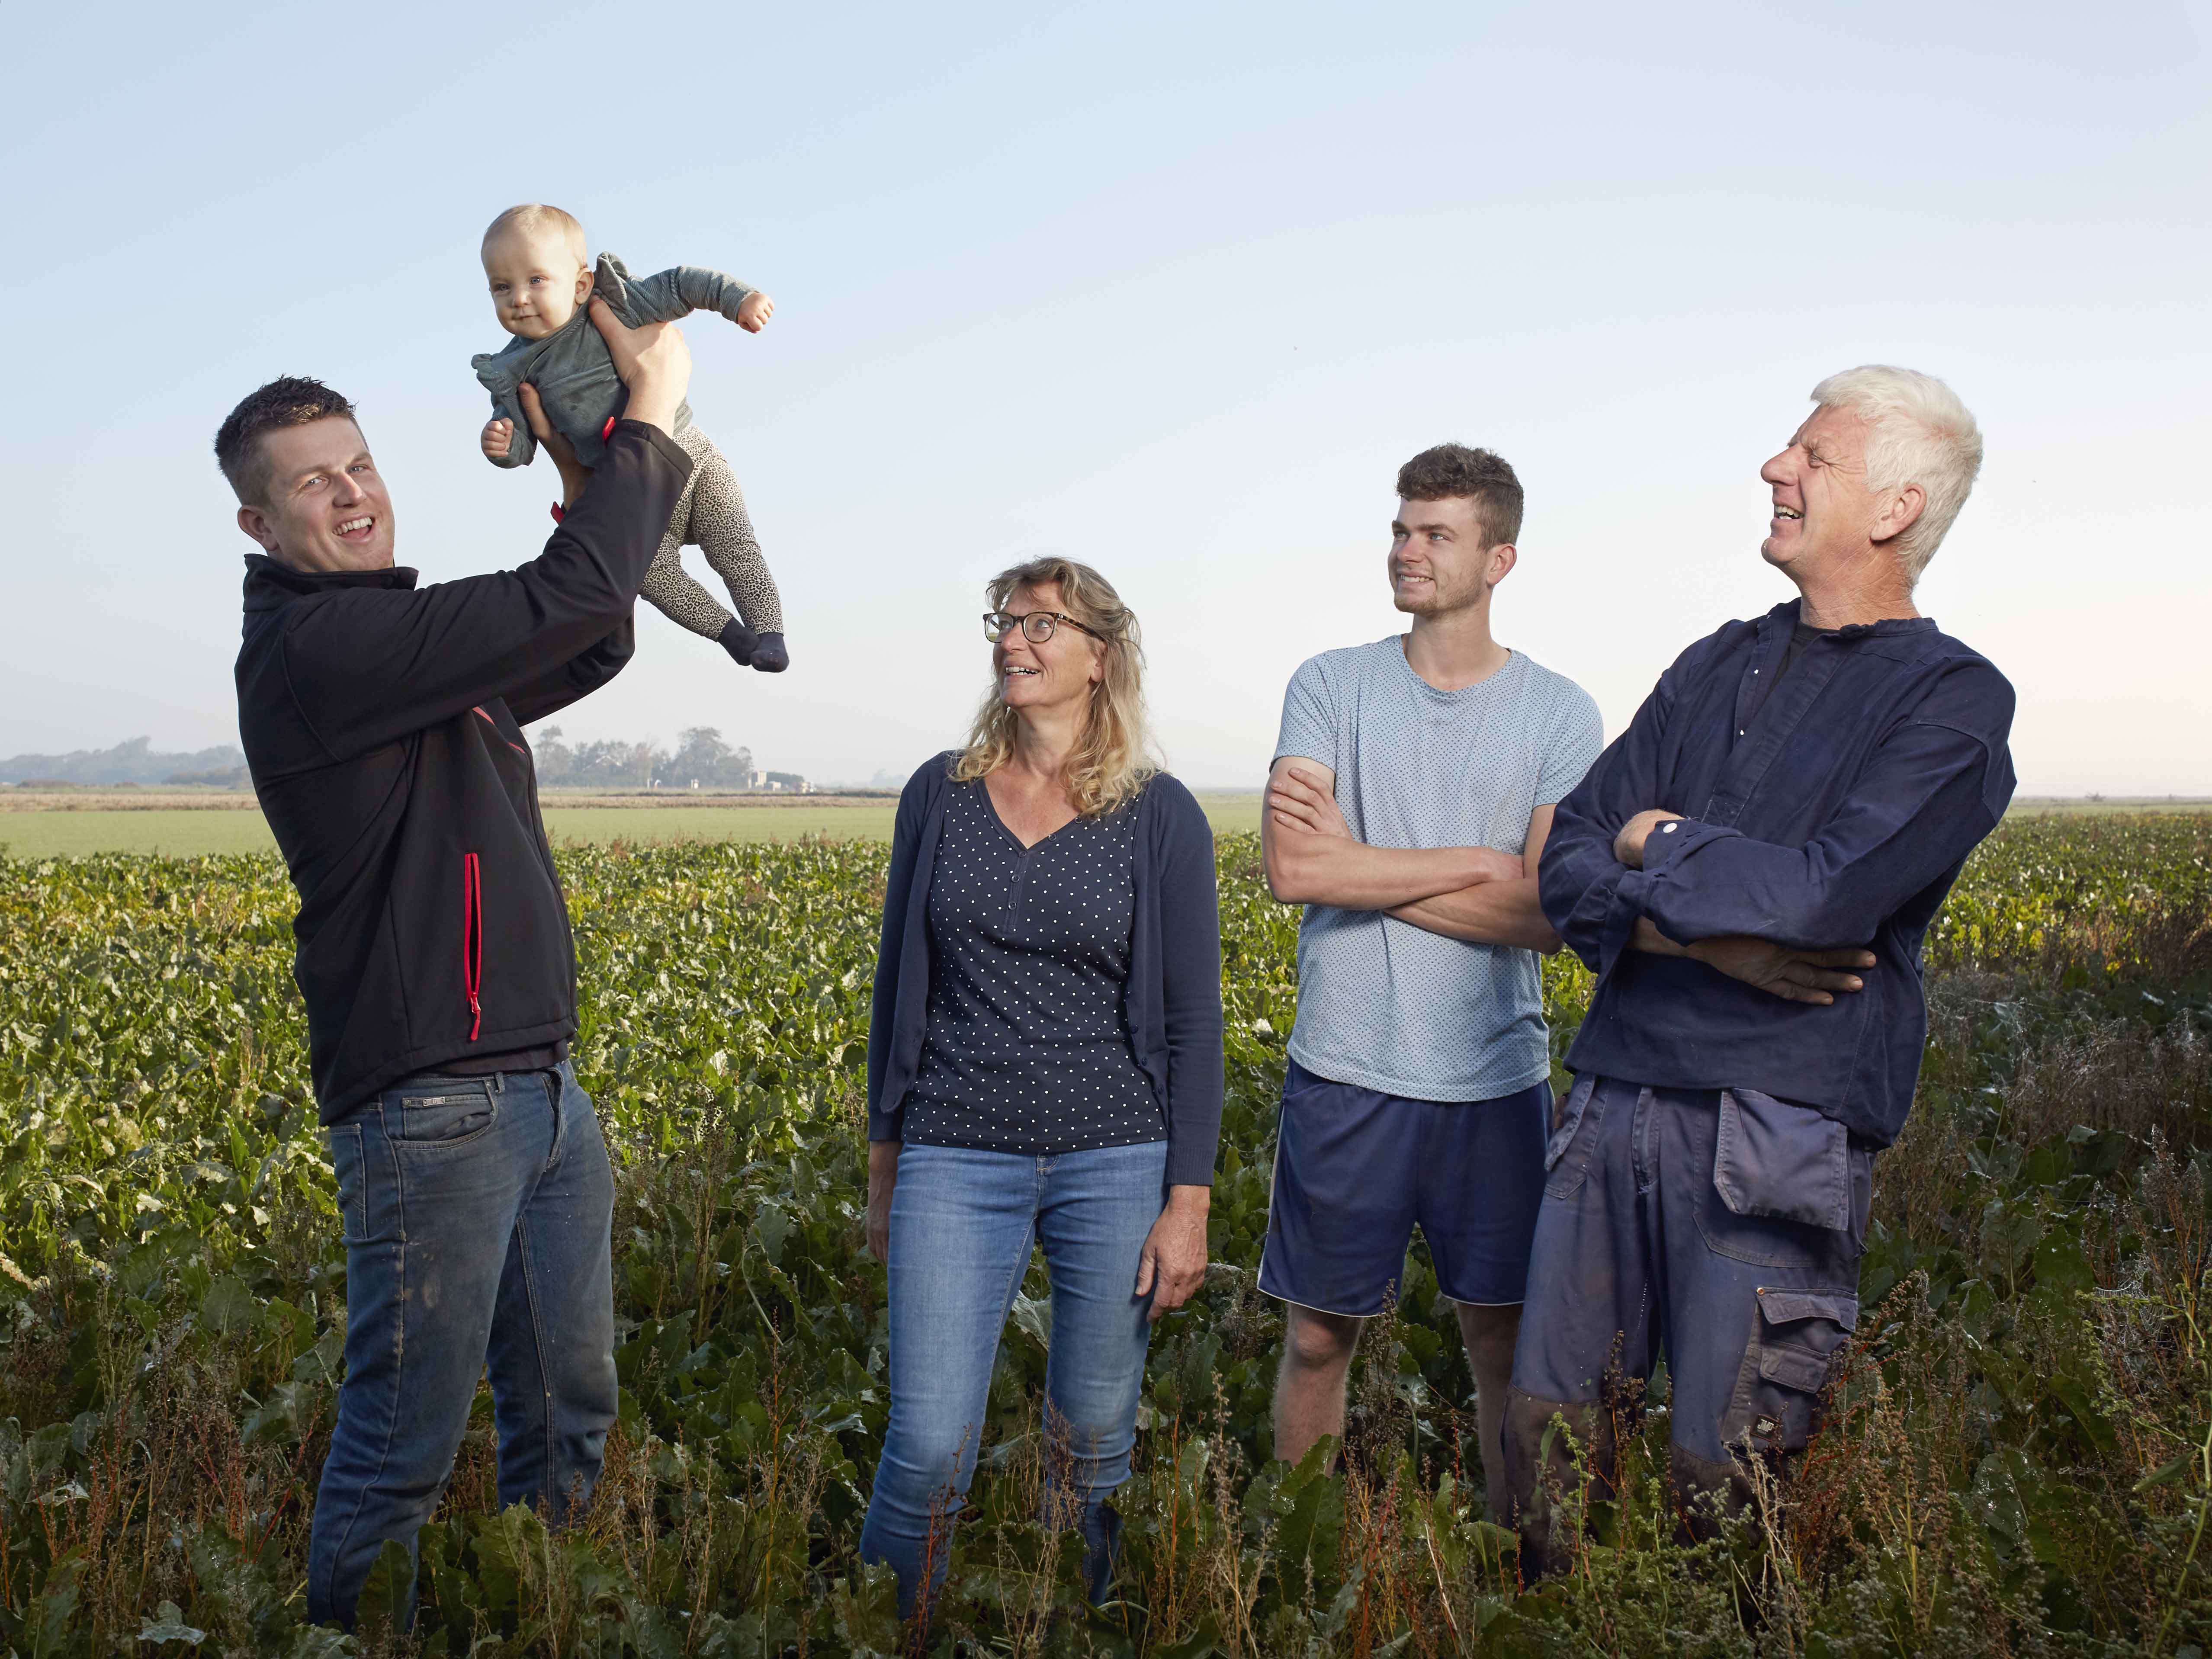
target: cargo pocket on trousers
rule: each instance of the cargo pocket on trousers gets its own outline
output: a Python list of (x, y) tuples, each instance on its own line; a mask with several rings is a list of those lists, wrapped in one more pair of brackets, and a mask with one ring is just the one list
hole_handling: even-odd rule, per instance
[(1843, 1270), (1855, 1261), (1863, 1246), (1867, 1202), (1870, 1195), (1871, 1153), (1852, 1146), (1845, 1127), (1818, 1112), (1753, 1090), (1719, 1091), (1711, 1189), (1697, 1206), (1699, 1231), (1708, 1248), (1717, 1254), (1759, 1266)]
[(1759, 1288), (1758, 1321), (1741, 1367), (1736, 1390), (1723, 1427), (1723, 1441), (1756, 1452), (1802, 1449), (1817, 1427), (1824, 1394), (1833, 1372), (1835, 1360), (1856, 1328), (1859, 1306), (1856, 1296), (1844, 1291)]
[(1815, 1111), (1753, 1091), (1723, 1090), (1720, 1094), (1714, 1185), (1729, 1210), (1736, 1215), (1771, 1217), (1834, 1231), (1850, 1224), (1849, 1133), (1842, 1124)]
[(1600, 1115), (1590, 1109), (1599, 1079), (1594, 1072), (1579, 1076), (1558, 1106), (1558, 1121), (1548, 1139), (1545, 1153), (1547, 1197), (1569, 1198), (1578, 1189), (1586, 1173)]

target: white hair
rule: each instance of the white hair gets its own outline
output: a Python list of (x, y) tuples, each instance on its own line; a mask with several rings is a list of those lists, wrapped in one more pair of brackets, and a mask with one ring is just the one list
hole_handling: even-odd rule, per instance
[(1954, 392), (1941, 380), (1911, 369), (1870, 364), (1833, 374), (1816, 385), (1810, 396), (1818, 405), (1852, 413), (1866, 424), (1865, 478), (1869, 489), (1881, 495), (1916, 484), (1924, 494), (1920, 517), (1896, 538), (1896, 551), (1909, 580), (1917, 581), (1966, 501), (1983, 459), (1983, 441), (1977, 422)]

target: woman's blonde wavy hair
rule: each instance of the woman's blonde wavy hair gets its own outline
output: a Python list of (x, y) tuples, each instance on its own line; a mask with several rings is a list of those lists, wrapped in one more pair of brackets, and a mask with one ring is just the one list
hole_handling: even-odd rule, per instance
[[(990, 611), (1001, 611), (1017, 589), (1055, 584), (1061, 598), (1059, 608), (1103, 636), (1104, 672), (1091, 688), (1091, 702), (1083, 733), (1066, 764), (1065, 781), (1078, 813), (1090, 818), (1110, 812), (1134, 798), (1159, 768), (1151, 751), (1142, 689), (1143, 655), (1138, 622), (1108, 580), (1088, 565), (1061, 558), (1044, 556), (1012, 567), (993, 578), (985, 589)], [(1018, 718), (1004, 700), (996, 678), (976, 714), (966, 746), (954, 759), (950, 775), (958, 782), (982, 778), (1006, 763), (1012, 755)]]

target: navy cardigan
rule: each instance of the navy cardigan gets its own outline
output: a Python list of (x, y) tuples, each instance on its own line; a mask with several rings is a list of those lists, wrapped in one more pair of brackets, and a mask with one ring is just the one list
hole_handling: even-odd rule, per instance
[[(1139, 799), (1134, 872), (1135, 917), (1123, 1012), (1133, 1055), (1152, 1082), (1168, 1127), (1167, 1183), (1210, 1186), (1217, 1150), (1224, 1086), (1218, 916), (1212, 830), (1196, 800), (1181, 782), (1162, 773), (1152, 777)], [(917, 1073), (923, 1048), (930, 981), (927, 905), (942, 826), (951, 753), (925, 762), (904, 787), (896, 818), (868, 1041), (868, 1132), (871, 1141), (901, 1139), (903, 1099)]]

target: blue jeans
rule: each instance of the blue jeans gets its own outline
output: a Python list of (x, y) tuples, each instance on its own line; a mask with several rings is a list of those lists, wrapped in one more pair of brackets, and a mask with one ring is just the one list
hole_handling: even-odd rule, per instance
[(386, 1091), (329, 1128), (348, 1256), (347, 1376), (316, 1504), (310, 1545), (308, 1609), (312, 1620), (351, 1624), (364, 1581), (386, 1540), (399, 1540), (413, 1561), (417, 1528), (431, 1516), (451, 1473), (479, 1381), (489, 1364), (497, 1432), (500, 1502), (535, 1504), (556, 1524), (587, 1498), (599, 1471), (605, 1434), (617, 1414), (611, 1274), (611, 1170), (592, 1103), (565, 1063), (557, 1071), (462, 1077), (416, 1075)]
[(949, 1528), (962, 1506), (975, 1465), (998, 1343), (1036, 1241), (1042, 1244), (1050, 1279), (1052, 1315), (1047, 1370), (1048, 1427), (1058, 1443), (1046, 1462), (1045, 1520), (1082, 1529), (1085, 1577), (1094, 1601), (1103, 1597), (1110, 1580), (1118, 1520), (1105, 1498), (1127, 1478), (1150, 1328), (1148, 1299), (1133, 1293), (1142, 1247), (1165, 1201), (1165, 1142), (1040, 1156), (909, 1144), (901, 1151), (890, 1219), (890, 1422), (860, 1546), (863, 1560), (888, 1562), (897, 1574), (902, 1615), (913, 1614), (927, 1571), (932, 1600), (948, 1568)]
[(1621, 1381), (1650, 1380), (1662, 1352), (1669, 1365), (1670, 1472), (1682, 1503), (1708, 1492), (1735, 1505), (1749, 1495), (1738, 1460), (1800, 1451), (1814, 1429), (1832, 1361), (1856, 1327), (1858, 1267), (1870, 1203), (1873, 1152), (1821, 1113), (1753, 1091), (1654, 1089), (1585, 1073), (1565, 1100), (1553, 1138), (1504, 1430), (1506, 1467), (1534, 1565), (1549, 1565), (1554, 1546), (1545, 1501), (1547, 1468), (1571, 1487), (1575, 1478), (1562, 1444), (1543, 1445), (1553, 1416), (1563, 1414), (1587, 1445), (1601, 1480), (1611, 1480), (1613, 1414), (1603, 1408), (1615, 1364)]

